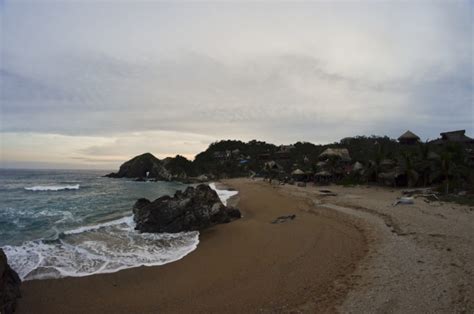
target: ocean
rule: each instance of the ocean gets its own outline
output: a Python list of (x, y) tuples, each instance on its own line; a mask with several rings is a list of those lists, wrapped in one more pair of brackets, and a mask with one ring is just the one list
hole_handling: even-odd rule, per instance
[[(174, 234), (142, 234), (134, 230), (132, 211), (133, 204), (139, 198), (144, 197), (151, 200), (187, 187), (185, 184), (174, 182), (138, 182), (128, 179), (118, 179), (104, 178), (105, 171), (51, 170), (18, 170), (0, 169), (0, 246), (5, 252), (11, 266), (23, 280), (84, 276), (101, 273), (108, 273), (132, 267), (161, 265), (180, 259), (195, 249), (199, 242), (199, 232), (186, 232)], [(224, 203), (233, 192), (216, 190)], [(215, 185), (209, 185), (215, 189)]]

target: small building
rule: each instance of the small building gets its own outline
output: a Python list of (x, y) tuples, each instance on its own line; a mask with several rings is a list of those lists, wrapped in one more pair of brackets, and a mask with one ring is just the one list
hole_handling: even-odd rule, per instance
[(320, 161), (321, 160), (326, 160), (332, 157), (338, 158), (339, 159), (344, 162), (350, 162), (351, 160), (348, 149), (346, 148), (328, 148), (322, 152), (319, 156)]
[(412, 145), (417, 143), (421, 140), (420, 139), (417, 135), (412, 132), (408, 130), (398, 138), (399, 143), (405, 145)]
[(283, 170), (283, 167), (274, 161), (272, 159), (271, 161), (265, 162), (264, 166), (264, 170), (271, 171), (275, 171), (279, 172)]
[(334, 180), (332, 179), (334, 178), (332, 173), (328, 171), (319, 171), (321, 172), (317, 172), (314, 177), (315, 182), (320, 183), (329, 183)]
[(440, 133), (441, 138), (438, 139), (430, 142), (431, 143), (440, 145), (448, 143), (474, 144), (474, 139), (471, 138), (465, 135), (465, 130), (456, 130), (458, 131), (453, 131)]

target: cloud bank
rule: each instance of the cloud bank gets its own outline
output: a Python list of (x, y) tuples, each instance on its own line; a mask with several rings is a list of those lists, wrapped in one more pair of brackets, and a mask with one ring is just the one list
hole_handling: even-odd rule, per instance
[[(0, 65), (2, 162), (4, 166), (36, 161), (114, 167), (122, 160), (147, 150), (162, 156), (180, 153), (191, 157), (213, 141), (224, 138), (261, 139), (277, 143), (287, 143), (302, 140), (324, 143), (359, 134), (386, 134), (395, 137), (410, 128), (423, 139), (436, 137), (440, 131), (465, 128), (470, 135), (474, 132), (473, 79), (473, 32), (472, 5), (469, 1), (435, 2), (404, 2), (234, 3), (126, 2), (121, 1), (89, 2), (5, 1), (1, 7), (1, 61)], [(47, 149), (41, 154), (31, 148), (31, 138)]]

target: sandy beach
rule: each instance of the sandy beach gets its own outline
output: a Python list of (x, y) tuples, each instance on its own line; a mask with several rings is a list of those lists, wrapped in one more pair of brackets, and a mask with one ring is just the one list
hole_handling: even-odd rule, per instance
[[(346, 214), (331, 210), (316, 213), (314, 204), (306, 197), (294, 195), (264, 182), (257, 182), (245, 179), (236, 179), (223, 182), (239, 191), (238, 199), (234, 199), (244, 215), (242, 219), (204, 231), (200, 237), (200, 244), (196, 250), (181, 260), (163, 266), (134, 268), (114, 273), (78, 278), (27, 281), (22, 285), (23, 296), (18, 305), (18, 313), (197, 313), (288, 312), (295, 311), (318, 312), (335, 312), (354, 283), (354, 277), (350, 276), (367, 252), (367, 241), (358, 222)], [(295, 219), (277, 224), (271, 224), (278, 216), (296, 214)]]
[[(330, 215), (330, 211), (348, 214), (360, 222), (369, 243), (369, 252), (361, 262), (355, 272), (350, 275), (354, 284), (342, 303), (337, 307), (337, 311), (343, 313), (474, 313), (474, 215), (474, 208), (447, 202), (429, 201), (422, 197), (415, 198), (413, 205), (403, 205), (393, 206), (396, 199), (402, 195), (402, 189), (368, 186), (345, 187), (333, 185), (329, 186), (309, 186), (304, 188), (288, 185), (275, 187), (290, 195), (306, 198), (314, 204), (315, 212)], [(329, 190), (336, 195), (324, 195), (320, 190)]]
[[(23, 284), (23, 297), (19, 303), (19, 313), (77, 313), (81, 312), (148, 313), (152, 312), (169, 313), (319, 313), (323, 312), (360, 313), (472, 313), (474, 309), (474, 271), (472, 263), (474, 259), (474, 209), (470, 207), (416, 198), (413, 205), (392, 205), (402, 191), (379, 187), (306, 186), (279, 185), (245, 179), (231, 179), (220, 184), (239, 190), (238, 196), (230, 201), (241, 208), (244, 216), (241, 220), (217, 226), (202, 233), (198, 249), (179, 261), (159, 267), (144, 267), (126, 270), (111, 274), (53, 280), (28, 281)], [(296, 214), (295, 219), (276, 224), (270, 223), (279, 216)], [(320, 190), (331, 190), (330, 194), (321, 193)]]

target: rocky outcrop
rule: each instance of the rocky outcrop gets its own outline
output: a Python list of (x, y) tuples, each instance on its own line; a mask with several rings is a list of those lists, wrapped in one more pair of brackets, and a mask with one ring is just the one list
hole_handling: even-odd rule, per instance
[(136, 229), (142, 232), (150, 232), (161, 233), (165, 232), (172, 233), (187, 231), (201, 230), (220, 223), (227, 223), (242, 216), (238, 209), (227, 207), (221, 202), (216, 192), (207, 185), (202, 184), (195, 187), (189, 187), (183, 192), (178, 190), (173, 197), (169, 196), (164, 196), (159, 198), (152, 202), (146, 199), (139, 199), (135, 204), (133, 209), (134, 219), (136, 225)]
[(112, 173), (107, 175), (108, 177), (123, 178), (123, 177), (130, 178), (155, 178), (163, 174), (163, 166), (160, 160), (150, 153), (147, 153), (137, 156), (126, 162), (121, 165), (117, 173)]
[(14, 312), (16, 305), (16, 301), (20, 296), (20, 289), (21, 281), (18, 275), (14, 270), (10, 268), (7, 262), (7, 258), (2, 249), (0, 249), (0, 313), (4, 314), (4, 313), (8, 314)]
[(111, 173), (105, 176), (107, 177), (116, 178), (137, 178), (137, 181), (156, 180), (162, 180), (169, 181), (173, 180), (180, 181), (185, 181), (192, 169), (192, 162), (183, 157), (178, 155), (173, 158), (167, 158), (163, 160), (160, 160), (150, 153), (146, 153), (135, 157), (121, 165), (117, 173)]

